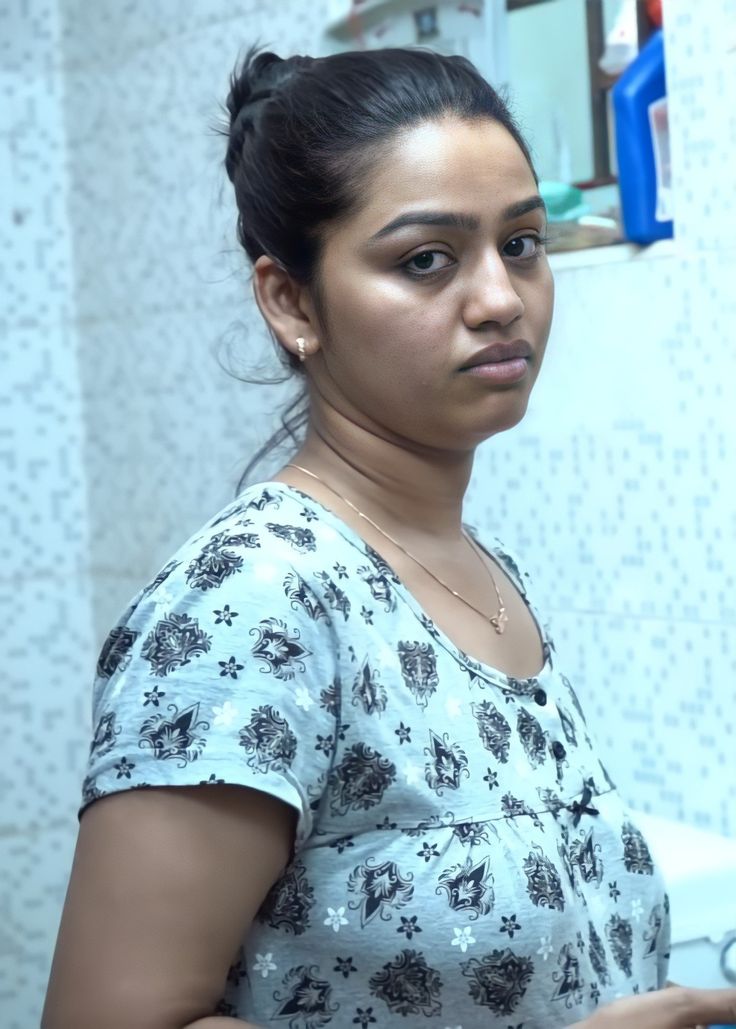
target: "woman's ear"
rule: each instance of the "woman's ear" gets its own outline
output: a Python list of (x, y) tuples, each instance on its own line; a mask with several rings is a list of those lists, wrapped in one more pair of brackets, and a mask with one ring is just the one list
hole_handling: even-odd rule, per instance
[(254, 264), (253, 287), (257, 305), (281, 346), (301, 360), (314, 354), (319, 348), (318, 327), (306, 287), (296, 282), (281, 265), (268, 255), (261, 255)]

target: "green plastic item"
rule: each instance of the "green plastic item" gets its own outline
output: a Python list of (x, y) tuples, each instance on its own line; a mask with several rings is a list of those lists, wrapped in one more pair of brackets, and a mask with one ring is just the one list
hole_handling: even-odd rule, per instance
[(546, 205), (549, 222), (572, 221), (591, 213), (590, 208), (583, 198), (583, 194), (581, 190), (569, 184), (551, 180), (542, 180), (539, 184), (539, 191)]

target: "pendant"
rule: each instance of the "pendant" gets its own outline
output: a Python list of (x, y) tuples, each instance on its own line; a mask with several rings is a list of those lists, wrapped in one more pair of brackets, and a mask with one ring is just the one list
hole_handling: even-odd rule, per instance
[(508, 618), (504, 608), (502, 608), (497, 616), (495, 616), (489, 619), (490, 623), (493, 627), (497, 634), (501, 635), (504, 633)]

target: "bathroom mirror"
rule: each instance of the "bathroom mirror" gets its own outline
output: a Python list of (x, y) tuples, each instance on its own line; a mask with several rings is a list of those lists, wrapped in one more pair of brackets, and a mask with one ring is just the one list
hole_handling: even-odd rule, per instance
[[(507, 0), (508, 82), (513, 109), (532, 147), (540, 178), (583, 184), (607, 185), (615, 180), (615, 155), (612, 143), (612, 120), (609, 115), (610, 89), (615, 79), (603, 73), (597, 65), (608, 34), (613, 27), (624, 0)], [(636, 9), (638, 47), (642, 46), (650, 31), (644, 2), (637, 2)]]

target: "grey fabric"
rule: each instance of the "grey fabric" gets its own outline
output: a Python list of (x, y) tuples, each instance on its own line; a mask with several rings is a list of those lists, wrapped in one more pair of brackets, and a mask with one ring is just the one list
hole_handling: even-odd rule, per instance
[(545, 666), (537, 677), (516, 680), (461, 653), (427, 616), (386, 563), (335, 515), (293, 487), (266, 482), (249, 488), (178, 549), (160, 573), (136, 595), (101, 650), (95, 683), (93, 740), (81, 807), (107, 793), (145, 786), (238, 783), (268, 792), (297, 809), (298, 831), (294, 860), (268, 897), (233, 963), (219, 1010), (269, 1027), (427, 1027), (524, 1029), (564, 1027), (621, 996), (663, 987), (671, 932), (665, 884), (641, 834), (598, 757), (573, 686), (557, 666), (552, 642), (529, 596), (529, 580), (499, 541), (487, 547), (522, 591), (544, 639)]

